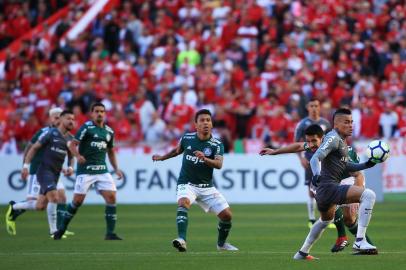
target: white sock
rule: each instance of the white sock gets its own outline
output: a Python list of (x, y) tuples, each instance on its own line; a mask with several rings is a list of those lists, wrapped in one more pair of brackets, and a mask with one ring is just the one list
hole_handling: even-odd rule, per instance
[(323, 221), (319, 218), (313, 225), (301, 249), (299, 250), (301, 251), (308, 254), (309, 253), (311, 248), (315, 242), (319, 239), (322, 234), (327, 226), (335, 220), (325, 221)]
[(47, 208), (48, 224), (49, 222), (50, 233), (52, 234), (57, 231), (57, 211), (56, 213), (57, 208), (57, 204), (55, 203), (48, 202)]
[(13, 205), (13, 209), (16, 210), (36, 210), (36, 206), (37, 200), (26, 200), (28, 201), (24, 201), (18, 202)]
[(308, 214), (309, 220), (313, 220), (317, 219), (315, 217), (315, 208), (316, 202), (315, 198), (309, 197), (307, 203)]
[(372, 212), (376, 197), (375, 192), (369, 189), (365, 189), (361, 196), (360, 201), (360, 203), (358, 213), (358, 223), (357, 238), (365, 238), (366, 231), (371, 218)]

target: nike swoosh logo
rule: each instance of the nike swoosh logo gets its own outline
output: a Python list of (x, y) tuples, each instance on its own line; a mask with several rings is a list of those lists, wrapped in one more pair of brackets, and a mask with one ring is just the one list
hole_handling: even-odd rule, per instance
[(360, 248), (360, 245), (354, 244), (357, 248)]

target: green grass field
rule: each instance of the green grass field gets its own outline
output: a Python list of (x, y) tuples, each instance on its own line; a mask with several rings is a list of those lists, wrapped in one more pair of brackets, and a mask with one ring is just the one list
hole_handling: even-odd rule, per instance
[(319, 261), (293, 261), (292, 257), (301, 245), (308, 231), (306, 224), (306, 205), (233, 205), (234, 217), (233, 228), (229, 239), (231, 243), (239, 247), (241, 251), (233, 253), (220, 253), (216, 251), (217, 223), (215, 216), (203, 213), (198, 206), (193, 206), (189, 216), (188, 253), (178, 253), (171, 245), (171, 241), (176, 235), (175, 217), (176, 205), (119, 205), (118, 212), (117, 232), (125, 241), (103, 241), (105, 225), (102, 206), (83, 205), (69, 228), (77, 234), (61, 242), (49, 239), (45, 212), (32, 212), (24, 214), (17, 221), (17, 235), (12, 237), (6, 233), (4, 222), (5, 206), (0, 207), (2, 217), (0, 224), (0, 269), (160, 269), (302, 269), (385, 269), (392, 270), (406, 268), (406, 204), (402, 202), (387, 202), (376, 205), (369, 231), (370, 235), (380, 252), (379, 256), (352, 256), (350, 247), (338, 254), (333, 254), (329, 251), (336, 238), (336, 231), (329, 228), (313, 249), (312, 255), (320, 257)]

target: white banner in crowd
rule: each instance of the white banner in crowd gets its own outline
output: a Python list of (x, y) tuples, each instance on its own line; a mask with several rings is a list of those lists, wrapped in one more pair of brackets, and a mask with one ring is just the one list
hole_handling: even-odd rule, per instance
[(390, 141), (390, 156), (387, 162), (383, 163), (383, 184), (384, 192), (406, 192), (406, 172), (405, 168), (406, 162), (406, 140), (402, 138), (400, 139), (394, 139)]
[[(305, 202), (307, 197), (307, 190), (304, 184), (304, 173), (297, 156), (293, 154), (289, 155), (260, 157), (259, 155), (230, 154), (224, 156), (224, 164), (222, 170), (215, 170), (214, 176), (216, 185), (230, 203), (298, 203)], [(151, 156), (126, 153), (119, 153), (118, 158), (119, 164), (125, 175), (124, 181), (117, 181), (118, 193), (118, 203), (176, 203), (176, 180), (180, 170), (181, 162), (181, 156), (162, 162), (152, 162)], [(20, 179), (20, 173), (22, 156), (0, 156), (0, 178), (2, 182), (0, 189), (0, 203), (4, 204), (11, 200), (23, 200), (26, 195), (26, 183)], [(72, 199), (72, 192), (74, 184), (74, 178), (66, 178), (62, 178), (66, 188), (68, 199)], [(86, 199), (86, 203), (102, 203), (103, 199), (91, 190)]]

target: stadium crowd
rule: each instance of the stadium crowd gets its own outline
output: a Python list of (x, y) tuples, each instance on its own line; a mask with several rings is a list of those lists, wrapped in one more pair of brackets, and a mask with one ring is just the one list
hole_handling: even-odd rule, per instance
[[(300, 1), (282, 0), (232, 0), (228, 1), (166, 0), (149, 1), (135, 0), (122, 0), (118, 7), (107, 13), (99, 14), (89, 27), (74, 40), (58, 39), (64, 34), (59, 32), (47, 43), (42, 35), (26, 41), (18, 54), (8, 54), (4, 67), (0, 72), (0, 143), (3, 148), (12, 146), (20, 151), (37, 129), (46, 124), (47, 112), (52, 105), (73, 109), (79, 126), (85, 121), (91, 102), (102, 101), (107, 107), (109, 124), (116, 132), (115, 138), (118, 146), (155, 145), (166, 142), (176, 142), (184, 132), (193, 129), (192, 114), (200, 108), (209, 108), (214, 114), (215, 134), (223, 139), (227, 151), (232, 150), (234, 140), (245, 138), (276, 145), (292, 142), (296, 123), (306, 115), (305, 103), (312, 97), (321, 100), (322, 116), (330, 120), (335, 108), (345, 106), (353, 109), (354, 138), (397, 137), (406, 135), (406, 6), (404, 0), (304, 0)], [(64, 19), (56, 29), (68, 30), (70, 20)], [(38, 4), (57, 2), (38, 0)], [(5, 20), (4, 13), (0, 18), (0, 26)], [(81, 7), (71, 6), (74, 13)]]

